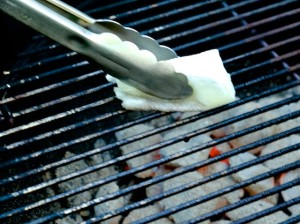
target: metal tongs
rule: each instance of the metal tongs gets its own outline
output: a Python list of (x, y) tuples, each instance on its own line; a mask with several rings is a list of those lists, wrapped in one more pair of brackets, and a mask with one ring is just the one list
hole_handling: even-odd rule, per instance
[[(159, 45), (155, 40), (150, 37), (142, 35), (136, 31), (130, 28), (124, 27), (115, 21), (102, 19), (96, 20), (63, 2), (58, 0), (0, 0), (0, 6), (1, 10), (45, 35), (76, 52), (87, 56), (97, 62), (105, 72), (142, 91), (151, 95), (166, 99), (181, 99), (192, 95), (192, 89), (189, 85), (185, 75), (176, 72), (171, 64), (164, 61), (177, 57), (176, 53), (168, 47)], [(135, 44), (140, 49), (148, 50), (156, 56), (158, 62), (150, 66), (136, 61), (135, 58), (123, 57), (103, 44), (97, 42), (97, 36), (107, 32), (117, 35), (123, 41), (129, 41)]]

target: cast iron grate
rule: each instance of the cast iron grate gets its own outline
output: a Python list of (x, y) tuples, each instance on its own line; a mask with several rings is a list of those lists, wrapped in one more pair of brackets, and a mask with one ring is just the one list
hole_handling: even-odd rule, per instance
[[(110, 18), (135, 29), (158, 40), (162, 44), (172, 47), (180, 56), (189, 55), (215, 48), (219, 49), (225, 67), (232, 76), (238, 97), (235, 102), (212, 110), (199, 113), (170, 113), (125, 111), (113, 93), (114, 85), (106, 82), (105, 75), (94, 63), (35, 32), (28, 44), (16, 53), (13, 64), (3, 69), (0, 90), (0, 151), (1, 219), (3, 223), (59, 223), (67, 217), (83, 223), (101, 223), (108, 219), (120, 217), (119, 222), (125, 221), (130, 212), (143, 207), (156, 204), (170, 197), (231, 175), (247, 168), (262, 164), (286, 154), (299, 152), (299, 140), (280, 146), (277, 151), (264, 155), (254, 154), (258, 158), (225, 169), (152, 195), (147, 195), (146, 189), (180, 177), (255, 149), (299, 135), (299, 107), (295, 106), (299, 101), (299, 46), (300, 9), (296, 0), (267, 1), (249, 0), (237, 2), (228, 0), (195, 1), (171, 0), (162, 1), (126, 0), (115, 3), (108, 1), (71, 1), (65, 1), (96, 18)], [(218, 220), (229, 221), (228, 213), (236, 208), (262, 200), (273, 195), (279, 195), (277, 203), (266, 209), (231, 221), (235, 223), (247, 223), (280, 211), (287, 216), (285, 223), (296, 223), (300, 221), (299, 213), (292, 213), (288, 208), (299, 203), (300, 194), (289, 200), (284, 200), (281, 195), (283, 191), (298, 186), (300, 179), (299, 174), (297, 178), (252, 195), (245, 195), (239, 200), (194, 217), (186, 217), (184, 223), (214, 222)], [(300, 160), (292, 161), (245, 180), (178, 204), (137, 220), (133, 223), (152, 222), (185, 211), (197, 205), (213, 200), (257, 182), (273, 177), (277, 184), (281, 176), (293, 170), (299, 171)], [(188, 146), (134, 167), (129, 167), (128, 162), (134, 158), (141, 159), (159, 150), (199, 137), (208, 136), (213, 139)], [(169, 167), (176, 160), (230, 143), (231, 150), (183, 166)], [(100, 204), (111, 203), (115, 200), (129, 198), (128, 202), (97, 215), (94, 208)], [(225, 135), (216, 137), (215, 131), (250, 121), (247, 125)], [(96, 197), (96, 191), (110, 183), (116, 183), (119, 189)], [(138, 175), (151, 169), (155, 172), (161, 167), (168, 167), (169, 172), (142, 178)], [(141, 144), (133, 151), (128, 150), (146, 139), (159, 135), (163, 138), (159, 141)], [(236, 146), (231, 143), (237, 139), (253, 138), (257, 132), (260, 137)], [(85, 193), (91, 196), (73, 205), (72, 199), (80, 197)], [(104, 176), (98, 172), (113, 168), (111, 175)], [(59, 175), (57, 171), (66, 166), (69, 172)], [(134, 129), (144, 124), (149, 125), (151, 129)], [(265, 119), (256, 123), (250, 123), (259, 116)], [(97, 163), (92, 159), (100, 156), (104, 160)], [(88, 182), (83, 179), (98, 174)], [(261, 103), (256, 107), (247, 107), (257, 102)], [(265, 134), (277, 126), (276, 132)], [(72, 183), (73, 188), (61, 188)], [(121, 139), (117, 133), (126, 133)], [(190, 128), (195, 124), (199, 125), (194, 129)], [(96, 144), (100, 139), (103, 144)], [(77, 167), (82, 162), (86, 165)], [(127, 146), (127, 151), (121, 149)]]

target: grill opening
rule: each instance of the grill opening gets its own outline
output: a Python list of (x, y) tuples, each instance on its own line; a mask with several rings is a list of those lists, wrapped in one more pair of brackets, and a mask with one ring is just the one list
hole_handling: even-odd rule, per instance
[(300, 8), (297, 0), (282, 0), (273, 2), (253, 0), (237, 1), (225, 0), (198, 1), (168, 0), (150, 0), (95, 1), (63, 0), (95, 18), (111, 19), (154, 38), (161, 44), (173, 48), (179, 56), (191, 55), (215, 48), (219, 49), (225, 68), (230, 74), (238, 96), (234, 102), (208, 111), (166, 113), (155, 111), (126, 111), (113, 92), (114, 84), (108, 82), (97, 64), (2, 14), (5, 30), (12, 38), (4, 41), (6, 58), (1, 64), (0, 89), (0, 203), (0, 223), (121, 223), (212, 223), (300, 223), (300, 189), (299, 64), (299, 21)]

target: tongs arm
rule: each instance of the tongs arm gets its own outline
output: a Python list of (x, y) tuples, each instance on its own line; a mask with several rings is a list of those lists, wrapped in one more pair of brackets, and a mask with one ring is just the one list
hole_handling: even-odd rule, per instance
[(138, 63), (132, 58), (123, 56), (117, 51), (98, 41), (99, 34), (107, 32), (115, 34), (123, 41), (130, 41), (137, 45), (139, 48), (148, 50), (154, 54), (158, 60), (166, 60), (177, 56), (174, 51), (163, 46), (158, 45), (154, 40), (146, 36), (142, 36), (134, 30), (122, 27), (120, 24), (109, 20), (96, 20), (76, 9), (58, 0), (28, 0), (24, 1), (18, 0), (0, 0), (0, 7), (1, 9), (18, 20), (33, 28), (63, 45), (77, 52), (87, 56), (100, 64), (102, 69), (106, 72), (146, 93), (162, 98), (169, 99), (174, 99), (183, 98), (191, 95), (192, 91), (187, 82), (187, 78), (182, 73), (176, 73), (173, 67), (167, 63), (156, 63), (150, 66), (143, 63)]
[[(94, 19), (74, 8), (70, 7), (61, 1), (49, 0), (28, 0), (24, 1), (16, 0), (6, 0), (0, 1), (0, 5), (2, 9), (13, 17), (63, 45), (79, 53), (91, 56), (90, 48), (89, 46), (92, 38), (95, 34), (86, 28), (86, 27), (90, 26), (96, 22)], [(98, 45), (98, 49), (104, 46)], [(97, 56), (101, 56), (101, 54)]]

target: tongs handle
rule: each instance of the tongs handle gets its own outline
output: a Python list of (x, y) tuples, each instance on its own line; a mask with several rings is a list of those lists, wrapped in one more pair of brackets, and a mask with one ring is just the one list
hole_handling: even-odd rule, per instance
[(72, 21), (84, 27), (95, 23), (96, 21), (95, 19), (71, 6), (61, 1), (55, 0), (36, 0), (39, 2), (48, 7)]
[(187, 97), (192, 94), (192, 90), (188, 83), (186, 76), (180, 73), (176, 73), (174, 69), (169, 63), (163, 62), (156, 63), (152, 65), (142, 62), (136, 62), (135, 58), (125, 57), (119, 52), (104, 44), (99, 42), (99, 34), (106, 32), (115, 34), (123, 41), (129, 41), (137, 45), (138, 48), (147, 50), (154, 54), (159, 62), (176, 57), (176, 53), (172, 50), (166, 47), (159, 45), (156, 41), (149, 37), (141, 35), (133, 29), (125, 28), (121, 25), (111, 20), (96, 20), (89, 16), (59, 0), (28, 0), (24, 1), (16, 0), (0, 0), (0, 7), (1, 9), (15, 18), (76, 52), (80, 53), (89, 57), (99, 63), (104, 71), (148, 94), (167, 99), (175, 99)]
[(24, 1), (16, 0), (2, 0), (0, 3), (0, 7), (3, 11), (7, 13), (16, 19), (20, 21), (69, 48), (77, 52), (82, 52), (81, 48), (73, 42), (73, 38), (80, 37), (84, 40), (88, 41), (89, 37), (92, 33), (88, 30), (85, 27), (95, 22), (95, 20), (87, 15), (74, 8), (69, 7), (68, 5), (60, 1), (52, 0), (28, 0)]

